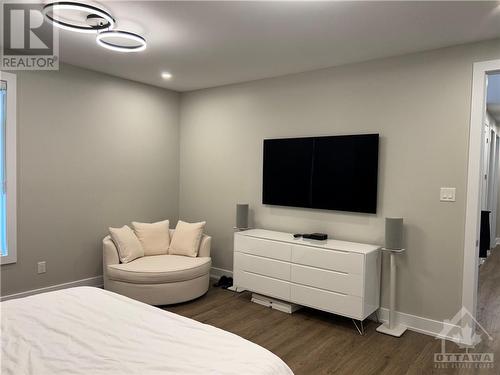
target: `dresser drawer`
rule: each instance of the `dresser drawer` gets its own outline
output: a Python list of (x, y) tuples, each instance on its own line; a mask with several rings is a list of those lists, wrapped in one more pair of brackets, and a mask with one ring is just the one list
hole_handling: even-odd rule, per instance
[(264, 295), (284, 300), (290, 300), (290, 283), (288, 282), (260, 275), (245, 271), (238, 271), (236, 275), (236, 285), (250, 291), (263, 294)]
[(329, 291), (337, 292), (355, 296), (362, 297), (362, 286), (363, 280), (360, 274), (353, 274), (343, 273), (294, 264), (291, 265), (291, 281), (295, 283), (323, 289)]
[(359, 297), (341, 294), (322, 290), (300, 285), (292, 284), (291, 287), (291, 302), (314, 308), (315, 308), (361, 320), (363, 320), (363, 306), (362, 299)]
[(239, 252), (256, 255), (279, 260), (287, 261), (291, 261), (291, 245), (284, 243), (254, 238), (242, 235), (235, 235), (234, 246), (235, 252)]
[(234, 268), (244, 271), (248, 271), (252, 273), (270, 277), (288, 281), (290, 280), (290, 271), (291, 265), (290, 263), (257, 256), (236, 252), (234, 261), (235, 263)]
[(362, 274), (363, 271), (364, 255), (356, 253), (346, 252), (308, 247), (298, 245), (294, 245), (292, 248), (292, 263), (316, 267), (336, 271), (354, 274)]

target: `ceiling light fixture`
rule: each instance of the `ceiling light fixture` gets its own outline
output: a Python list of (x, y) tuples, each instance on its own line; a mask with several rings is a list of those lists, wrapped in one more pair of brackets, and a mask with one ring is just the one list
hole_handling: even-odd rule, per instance
[[(113, 28), (116, 22), (114, 18), (109, 13), (102, 9), (86, 4), (68, 1), (64, 1), (62, 2), (56, 2), (47, 4), (43, 7), (42, 12), (46, 18), (50, 22), (55, 26), (66, 30), (84, 33), (97, 33), (102, 30)], [(87, 13), (88, 15), (85, 20), (85, 23), (75, 23), (54, 14), (60, 11), (75, 11)]]
[[(104, 31), (98, 34), (96, 38), (96, 42), (101, 46), (108, 49), (119, 52), (137, 52), (145, 50), (147, 46), (146, 40), (142, 37), (134, 33), (120, 30), (107, 30), (109, 31)], [(118, 43), (109, 41), (109, 39), (118, 39), (117, 38), (135, 42), (137, 43), (133, 45), (119, 44)]]
[[(97, 34), (96, 40), (97, 44), (107, 49), (119, 52), (139, 52), (145, 50), (147, 45), (146, 41), (142, 36), (128, 31), (120, 30), (114, 30), (116, 22), (112, 15), (106, 11), (95, 6), (77, 2), (68, 1), (57, 2), (49, 3), (43, 6), (42, 11), (45, 18), (55, 26), (66, 30), (84, 33), (92, 33)], [(61, 17), (59, 11), (69, 11), (78, 12), (86, 14), (80, 22)], [(116, 41), (121, 39), (125, 41), (123, 44)]]
[(172, 78), (173, 77), (171, 73), (169, 72), (163, 72), (161, 75), (162, 78), (166, 80), (168, 80)]

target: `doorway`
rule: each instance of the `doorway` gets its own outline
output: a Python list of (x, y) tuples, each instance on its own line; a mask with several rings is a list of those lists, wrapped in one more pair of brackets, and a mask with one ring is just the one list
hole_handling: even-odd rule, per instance
[[(500, 100), (500, 59), (491, 61), (475, 63), (473, 71), (473, 85), (469, 139), (469, 154), (466, 207), (466, 220), (464, 244), (464, 255), (462, 304), (476, 319), (477, 313), (479, 268), (481, 264), (487, 262), (488, 256), (492, 254), (491, 250), (495, 248), (497, 235), (500, 236), (500, 231), (497, 232), (497, 226), (500, 222), (498, 204), (499, 174)], [(498, 108), (495, 104), (498, 99)]]

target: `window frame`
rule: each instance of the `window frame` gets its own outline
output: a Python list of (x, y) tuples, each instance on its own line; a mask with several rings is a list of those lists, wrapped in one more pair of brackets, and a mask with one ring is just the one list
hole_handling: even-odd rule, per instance
[(7, 249), (8, 253), (4, 256), (0, 256), (0, 264), (3, 265), (17, 262), (17, 125), (16, 121), (17, 109), (17, 89), (16, 74), (0, 71), (0, 80), (7, 83), (6, 123), (5, 146), (6, 180), (6, 189), (7, 193), (6, 204), (6, 212), (7, 218), (6, 223)]

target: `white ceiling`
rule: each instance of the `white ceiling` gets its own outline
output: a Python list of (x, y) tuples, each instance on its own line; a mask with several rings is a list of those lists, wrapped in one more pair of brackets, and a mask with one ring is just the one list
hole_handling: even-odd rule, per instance
[[(417, 2), (315, 2), (311, 1), (295, 2), (239, 2), (108, 1), (100, 3), (118, 19), (118, 27), (141, 33), (148, 41), (148, 49), (142, 53), (126, 54), (109, 51), (98, 47), (93, 36), (65, 31), (60, 31), (60, 53), (63, 62), (178, 91), (185, 91), (293, 73), (470, 42), (500, 37), (500, 2)], [(175, 76), (171, 81), (161, 80), (160, 73), (166, 69)]]

